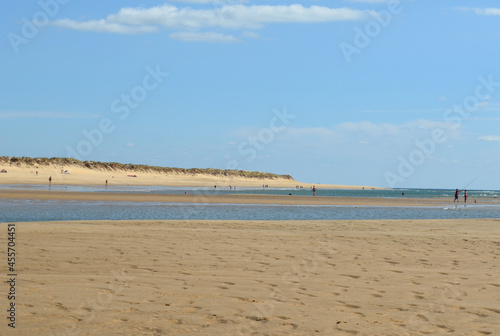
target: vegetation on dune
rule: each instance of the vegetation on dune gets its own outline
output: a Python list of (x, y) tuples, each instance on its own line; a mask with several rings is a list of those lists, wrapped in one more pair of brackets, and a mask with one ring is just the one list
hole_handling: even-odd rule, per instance
[(294, 180), (290, 175), (281, 175), (269, 173), (239, 170), (228, 170), (208, 168), (207, 169), (195, 168), (186, 169), (182, 168), (177, 168), (153, 166), (133, 164), (125, 164), (113, 162), (82, 161), (70, 158), (41, 158), (19, 157), (12, 157), (2, 156), (0, 159), (0, 164), (5, 164), (17, 166), (31, 166), (35, 167), (50, 166), (55, 166), (61, 168), (73, 166), (96, 170), (109, 171), (129, 171), (151, 173), (160, 173), (172, 175), (196, 175), (201, 174), (205, 175), (231, 177), (236, 177), (256, 179), (281, 179)]

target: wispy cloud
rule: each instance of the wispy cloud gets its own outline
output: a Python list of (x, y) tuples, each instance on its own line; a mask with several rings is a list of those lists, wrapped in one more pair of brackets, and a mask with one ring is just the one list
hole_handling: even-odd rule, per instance
[(384, 141), (391, 138), (403, 141), (425, 137), (433, 130), (438, 128), (446, 131), (449, 136), (453, 138), (458, 137), (460, 131), (453, 128), (454, 124), (445, 122), (425, 120), (414, 120), (402, 124), (386, 123), (375, 123), (368, 121), (352, 122), (348, 122), (337, 125), (335, 128), (336, 133), (353, 136), (357, 139), (372, 139), (369, 141)]
[(381, 4), (388, 3), (393, 0), (347, 0), (348, 2), (355, 3), (360, 3), (377, 4)]
[(487, 102), (482, 102), (476, 105), (478, 111), (493, 112), (500, 112), (500, 103), (496, 102), (491, 102), (485, 101)]
[(488, 136), (484, 136), (478, 137), (479, 142), (480, 141), (493, 142), (500, 142), (500, 136), (496, 135), (486, 135)]
[(138, 34), (156, 32), (158, 31), (158, 27), (151, 26), (137, 25), (133, 26), (110, 22), (103, 19), (99, 20), (93, 20), (82, 22), (67, 19), (55, 20), (57, 21), (52, 22), (52, 25), (65, 28), (82, 31), (102, 32), (107, 33), (130, 34)]
[(341, 124), (335, 127), (339, 131), (353, 133), (362, 133), (366, 135), (374, 136), (387, 135), (394, 135), (398, 132), (400, 127), (398, 125), (385, 123), (374, 123), (366, 121), (360, 122), (347, 122)]
[(173, 0), (172, 2), (186, 3), (205, 4), (228, 5), (241, 4), (250, 2), (248, 1), (250, 0)]
[(252, 31), (244, 31), (243, 34), (244, 37), (249, 38), (259, 38), (259, 34), (256, 33)]
[(240, 40), (235, 37), (231, 35), (226, 35), (221, 33), (211, 32), (176, 32), (169, 35), (172, 38), (184, 41), (195, 42), (199, 42), (222, 43), (229, 43), (240, 42)]
[(465, 11), (469, 11), (473, 12), (478, 15), (500, 15), (500, 8), (487, 8), (467, 7), (456, 7), (457, 10)]
[(57, 112), (35, 111), (9, 111), (1, 112), (0, 110), (0, 119), (14, 119), (29, 118), (52, 119), (92, 119), (99, 118), (99, 115), (85, 115), (76, 113), (68, 112)]
[[(379, 145), (388, 141), (395, 143), (405, 142), (428, 137), (434, 129), (441, 129), (446, 132), (449, 139), (457, 139), (460, 135), (462, 130), (454, 128), (455, 124), (445, 122), (426, 120), (415, 120), (400, 124), (392, 123), (375, 123), (370, 121), (348, 122), (342, 123), (328, 127), (287, 127), (285, 131), (279, 136), (284, 142), (297, 143), (320, 143), (325, 144), (332, 142), (349, 144), (356, 143)], [(231, 134), (239, 139), (257, 135), (260, 129), (254, 128), (241, 128)]]
[(445, 111), (445, 109), (431, 108), (427, 109), (409, 109), (403, 110), (405, 109), (389, 110), (364, 110), (361, 112), (368, 113), (381, 113), (379, 114), (386, 113), (395, 113), (399, 114), (410, 113), (433, 113)]
[(312, 128), (288, 128), (287, 127), (286, 132), (289, 136), (296, 137), (312, 137), (314, 136), (327, 138), (329, 137), (333, 137), (336, 133), (332, 130), (327, 128), (321, 127), (314, 127)]
[[(365, 11), (346, 8), (333, 8), (318, 6), (305, 7), (299, 4), (287, 5), (264, 5), (246, 6), (241, 4), (235, 5), (223, 5), (217, 8), (203, 9), (196, 9), (189, 7), (178, 7), (171, 5), (165, 5), (148, 8), (122, 8), (115, 14), (108, 15), (106, 18), (86, 21), (79, 21), (68, 19), (54, 20), (51, 24), (60, 27), (83, 31), (129, 34), (137, 34), (157, 32), (160, 28), (171, 29), (184, 29), (191, 33), (172, 33), (170, 37), (191, 41), (204, 41), (221, 42), (221, 40), (234, 40), (223, 34), (217, 35), (209, 31), (201, 35), (192, 33), (204, 29), (215, 29), (249, 30), (262, 28), (267, 24), (292, 23), (299, 23), (304, 24), (339, 21), (362, 20), (376, 15), (376, 11)], [(213, 3), (213, 1), (196, 0), (197, 3)]]

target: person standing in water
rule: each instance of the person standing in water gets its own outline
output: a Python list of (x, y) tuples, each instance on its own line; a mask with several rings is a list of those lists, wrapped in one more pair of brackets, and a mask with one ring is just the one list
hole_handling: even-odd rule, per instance
[(455, 197), (454, 202), (457, 201), (459, 202), (459, 198), (458, 200), (459, 195), (459, 191), (457, 188), (455, 192)]
[(312, 187), (313, 195), (314, 197), (316, 193), (316, 187), (314, 186)]
[(467, 190), (464, 190), (464, 203), (468, 202), (467, 201), (468, 195), (467, 194)]
[(51, 184), (52, 179), (51, 176), (50, 176), (48, 180), (49, 180), (49, 184)]

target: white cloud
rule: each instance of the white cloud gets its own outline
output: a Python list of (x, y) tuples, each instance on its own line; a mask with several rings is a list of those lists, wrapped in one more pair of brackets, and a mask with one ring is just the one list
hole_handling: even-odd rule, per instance
[(490, 135), (486, 136), (482, 136), (478, 138), (479, 141), (496, 142), (500, 142), (500, 136), (494, 135)]
[(486, 8), (468, 7), (456, 7), (457, 10), (466, 11), (471, 11), (478, 15), (500, 15), (500, 8)]
[(118, 14), (108, 16), (107, 20), (111, 22), (136, 25), (158, 25), (168, 27), (186, 27), (191, 28), (216, 27), (237, 29), (246, 28), (260, 28), (265, 23), (306, 23), (351, 20), (360, 20), (367, 17), (366, 12), (344, 8), (331, 8), (316, 6), (306, 8), (299, 4), (290, 5), (268, 6), (270, 5), (253, 6), (236, 5), (213, 9), (193, 9), (188, 7), (180, 9), (174, 6), (166, 5), (147, 9), (135, 8), (125, 8), (120, 10)]
[(237, 38), (231, 35), (227, 35), (219, 33), (213, 32), (177, 32), (169, 35), (172, 38), (184, 41), (195, 42), (200, 42), (223, 43), (228, 43), (241, 42)]
[(64, 28), (83, 31), (103, 32), (108, 33), (131, 34), (136, 34), (149, 33), (158, 31), (158, 28), (153, 26), (129, 26), (121, 24), (109, 22), (103, 19), (99, 20), (93, 20), (84, 22), (80, 22), (67, 19), (55, 20), (57, 21), (52, 22), (52, 25)]
[[(368, 19), (377, 13), (374, 11), (364, 11), (345, 8), (331, 8), (319, 6), (304, 7), (298, 3), (291, 5), (277, 5), (273, 6), (267, 5), (252, 6), (238, 5), (225, 5), (219, 8), (203, 9), (194, 9), (190, 7), (179, 8), (171, 5), (165, 5), (148, 8), (121, 8), (118, 13), (109, 15), (104, 19), (85, 21), (78, 21), (67, 19), (53, 20), (52, 25), (76, 30), (128, 34), (135, 34), (155, 32), (161, 27), (172, 29), (189, 29), (190, 31), (209, 28), (238, 29), (261, 29), (265, 24), (282, 23), (313, 23)], [(174, 39), (179, 36), (174, 33)]]

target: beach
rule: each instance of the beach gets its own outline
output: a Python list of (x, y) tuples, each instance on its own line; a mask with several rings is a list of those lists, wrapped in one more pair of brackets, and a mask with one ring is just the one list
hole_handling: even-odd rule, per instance
[(105, 185), (107, 180), (109, 186), (121, 185), (165, 186), (174, 187), (211, 187), (216, 186), (228, 188), (233, 187), (262, 187), (263, 185), (274, 188), (294, 188), (298, 185), (309, 189), (314, 185), (324, 188), (359, 189), (365, 188), (384, 189), (370, 186), (365, 186), (333, 184), (303, 183), (294, 179), (276, 178), (251, 178), (239, 176), (231, 176), (203, 174), (183, 174), (136, 170), (107, 170), (71, 165), (59, 165), (35, 166), (23, 164), (16, 165), (12, 164), (0, 164), (0, 169), (5, 169), (8, 173), (0, 173), (0, 184), (44, 184), (48, 186), (50, 177), (52, 185)]
[[(499, 258), (500, 254), (500, 220), (324, 221), (101, 221), (16, 223), (17, 269), (17, 326), (14, 334), (23, 335), (423, 335), (496, 335), (500, 330)], [(6, 246), (6, 222), (0, 236), (2, 246)], [(6, 335), (7, 323), (3, 317), (0, 333)], [(6, 298), (3, 294), (1, 304), (6, 307)]]
[[(500, 332), (500, 296), (499, 291), (500, 219), (424, 219), (331, 220), (333, 215), (345, 207), (370, 209), (396, 207), (402, 209), (446, 209), (456, 206), (449, 197), (319, 197), (326, 185), (318, 186), (318, 197), (290, 190), (291, 195), (241, 193), (232, 193), (228, 187), (235, 179), (207, 176), (169, 175), (146, 172), (131, 178), (124, 172), (110, 178), (110, 190), (103, 187), (88, 192), (74, 190), (80, 187), (99, 185), (106, 172), (75, 168), (69, 175), (56, 170), (32, 172), (26, 167), (0, 175), (0, 183), (16, 185), (0, 189), (0, 199), (6, 204), (19, 204), (20, 222), (1, 223), (0, 243), (6, 250), (9, 243), (8, 228), (15, 227), (15, 269), (2, 268), (7, 288), (14, 277), (15, 300), (2, 295), (0, 304), (4, 308), (4, 321), (0, 326), (0, 334), (37, 335), (379, 335), (493, 335)], [(304, 211), (321, 211), (315, 206), (331, 206), (322, 209), (329, 220), (284, 220), (281, 214), (278, 220), (255, 220), (256, 213), (247, 220), (209, 220), (205, 217), (188, 220), (151, 220), (141, 219), (113, 220), (80, 219), (89, 216), (85, 211), (117, 211), (114, 203), (149, 215), (177, 211), (200, 212), (203, 205), (215, 205), (208, 213), (238, 206), (271, 206), (264, 211), (290, 211), (297, 206)], [(238, 185), (253, 188), (268, 184), (273, 188), (294, 188), (298, 185), (311, 186), (294, 181), (239, 178)], [(42, 221), (42, 212), (75, 211), (75, 203), (85, 210), (79, 220)], [(163, 193), (161, 188), (143, 192), (128, 186), (186, 187), (187, 192)], [(7, 308), (15, 304), (15, 331), (9, 325)], [(481, 206), (499, 206), (497, 198), (480, 198)], [(53, 187), (40, 188), (47, 176), (52, 176)], [(472, 213), (459, 209), (448, 214), (462, 216)], [(34, 219), (22, 210), (36, 208)], [(211, 188), (216, 183), (222, 191)]]

